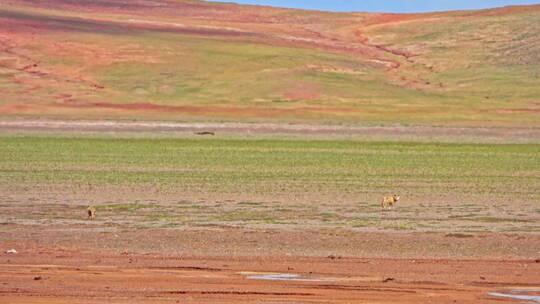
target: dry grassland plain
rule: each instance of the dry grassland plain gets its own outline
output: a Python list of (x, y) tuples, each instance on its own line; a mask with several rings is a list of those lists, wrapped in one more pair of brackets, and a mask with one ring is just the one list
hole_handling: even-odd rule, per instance
[[(79, 1), (55, 0), (46, 1), (12, 0), (0, 3), (0, 303), (490, 303), (494, 301), (537, 300), (540, 283), (540, 107), (540, 6), (512, 7), (491, 10), (413, 14), (331, 13), (211, 3), (191, 0)], [(381, 196), (397, 193), (402, 197), (392, 211), (380, 211)], [(87, 206), (96, 206), (97, 219), (87, 220)]]

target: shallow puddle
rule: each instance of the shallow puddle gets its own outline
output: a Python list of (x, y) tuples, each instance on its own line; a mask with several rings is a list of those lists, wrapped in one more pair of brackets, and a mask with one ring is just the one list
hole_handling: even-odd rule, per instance
[(328, 279), (308, 277), (297, 274), (287, 273), (261, 273), (245, 272), (240, 273), (246, 276), (247, 279), (256, 280), (280, 281), (294, 281), (315, 282), (319, 282), (328, 280)]
[(515, 299), (513, 300), (529, 301), (533, 303), (540, 303), (540, 295), (532, 295), (529, 293), (533, 292), (537, 293), (539, 290), (513, 290), (511, 291), (506, 293), (496, 292), (489, 292), (488, 294), (491, 296), (502, 298)]

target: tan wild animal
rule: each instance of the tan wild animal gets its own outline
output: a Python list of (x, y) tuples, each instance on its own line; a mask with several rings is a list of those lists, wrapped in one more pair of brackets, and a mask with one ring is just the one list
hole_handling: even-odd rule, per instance
[(89, 206), (87, 209), (88, 219), (92, 220), (95, 219), (96, 215), (96, 208), (93, 206)]
[(399, 201), (400, 197), (401, 196), (395, 195), (391, 196), (384, 196), (381, 202), (381, 208), (384, 210), (388, 208), (388, 209), (392, 209), (393, 205)]

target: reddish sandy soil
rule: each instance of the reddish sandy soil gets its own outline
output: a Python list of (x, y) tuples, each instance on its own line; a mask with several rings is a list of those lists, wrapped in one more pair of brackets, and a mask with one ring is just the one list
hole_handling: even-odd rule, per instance
[[(80, 249), (77, 243), (84, 240), (75, 238), (69, 249), (45, 244), (37, 245), (20, 235), (21, 239), (15, 242), (10, 240), (2, 244), (2, 249), (18, 245), (19, 254), (1, 254), (0, 259), (0, 303), (250, 303), (473, 303), (490, 303), (509, 300), (493, 298), (488, 292), (508, 292), (512, 290), (538, 290), (540, 286), (540, 261), (532, 259), (510, 260), (492, 260), (488, 256), (477, 259), (425, 259), (421, 257), (405, 259), (393, 258), (372, 258), (331, 256), (319, 257), (315, 256), (273, 255), (258, 254), (242, 256), (230, 255), (225, 251), (219, 256), (147, 253), (117, 252)], [(262, 273), (283, 273), (300, 275), (295, 281), (272, 281), (249, 278)], [(168, 234), (155, 231), (148, 235), (155, 241), (165, 241)], [(199, 242), (203, 243), (212, 239), (200, 234)], [(110, 238), (104, 238), (102, 242), (115, 242)], [(143, 240), (146, 233), (137, 233)], [(512, 244), (502, 237), (504, 243)], [(223, 245), (216, 241), (215, 246)]]
[[(0, 303), (397, 303), (492, 303), (500, 300), (490, 296), (487, 292), (509, 292), (513, 290), (540, 290), (540, 233), (499, 233), (495, 232), (469, 233), (378, 231), (359, 231), (337, 228), (298, 227), (288, 228), (215, 225), (168, 228), (151, 228), (130, 215), (115, 219), (102, 211), (96, 221), (54, 219), (59, 213), (49, 218), (25, 220), (25, 216), (41, 209), (35, 201), (21, 208), (19, 203), (3, 205), (2, 214), (7, 219), (18, 213), (17, 224), (0, 218)], [(249, 278), (262, 273), (280, 273), (300, 275), (291, 281), (272, 281)], [(16, 254), (6, 253), (12, 248), (17, 250)], [(78, 208), (63, 208), (68, 213)]]

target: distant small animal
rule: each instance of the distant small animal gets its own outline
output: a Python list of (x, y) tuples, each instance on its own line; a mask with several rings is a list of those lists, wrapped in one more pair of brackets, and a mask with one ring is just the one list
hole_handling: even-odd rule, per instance
[(96, 208), (93, 206), (89, 206), (87, 209), (88, 219), (92, 220), (95, 219), (96, 215)]
[(210, 135), (212, 136), (216, 134), (214, 132), (204, 131), (202, 132), (197, 132), (194, 134), (199, 135)]
[(392, 209), (393, 205), (398, 202), (401, 196), (395, 195), (391, 196), (384, 196), (381, 202), (381, 209), (385, 210), (386, 209)]

